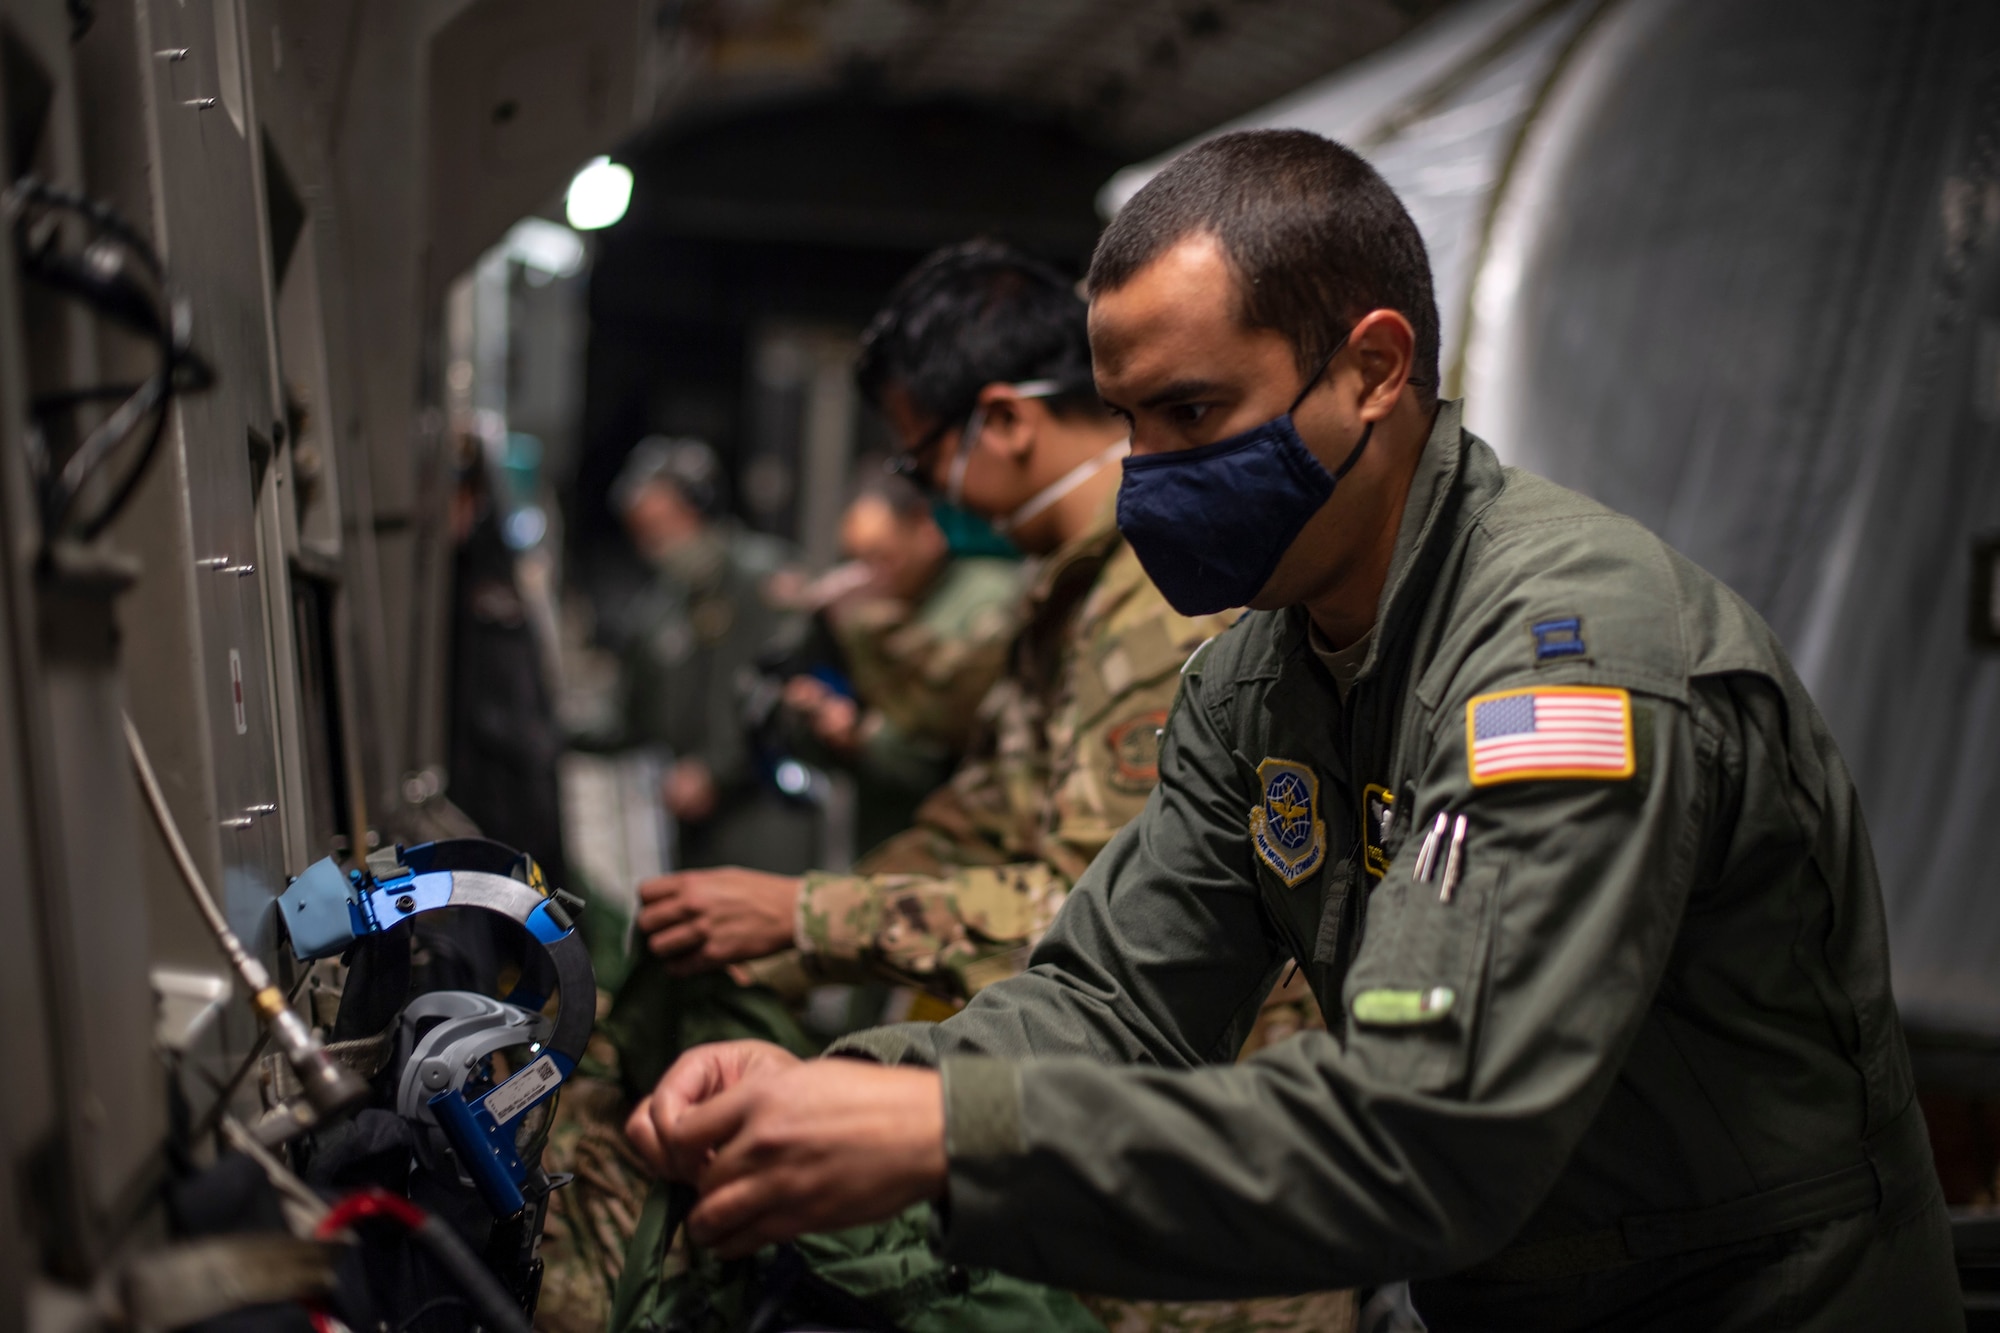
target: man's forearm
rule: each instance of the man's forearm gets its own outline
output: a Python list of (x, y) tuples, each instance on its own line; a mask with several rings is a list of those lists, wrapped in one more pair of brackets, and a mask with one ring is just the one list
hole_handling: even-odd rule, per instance
[(804, 879), (799, 898), (797, 944), (808, 956), (832, 962), (863, 962), (884, 975), (951, 997), (968, 997), (1023, 969), (1028, 952), (1068, 893), (1068, 881), (1057, 870), (1036, 861), (1001, 866), (968, 868), (943, 876), (908, 874), (847, 875), (811, 874)]

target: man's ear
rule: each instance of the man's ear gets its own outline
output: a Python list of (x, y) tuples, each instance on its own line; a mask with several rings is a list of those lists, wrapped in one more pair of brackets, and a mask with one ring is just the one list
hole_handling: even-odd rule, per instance
[(983, 446), (1019, 465), (1024, 462), (1034, 448), (1041, 415), (1047, 411), (1040, 401), (1025, 399), (1009, 385), (994, 383), (983, 388), (977, 401), (984, 411)]
[(1349, 341), (1363, 377), (1362, 416), (1373, 419), (1388, 414), (1414, 370), (1415, 332), (1408, 319), (1398, 311), (1379, 309), (1371, 312), (1355, 325)]

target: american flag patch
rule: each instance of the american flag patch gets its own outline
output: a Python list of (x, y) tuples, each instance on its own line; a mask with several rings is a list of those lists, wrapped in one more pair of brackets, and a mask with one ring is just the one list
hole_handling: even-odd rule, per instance
[(1474, 787), (1525, 779), (1568, 778), (1629, 778), (1635, 771), (1630, 698), (1624, 689), (1580, 687), (1537, 687), (1475, 697), (1466, 705), (1470, 779)]

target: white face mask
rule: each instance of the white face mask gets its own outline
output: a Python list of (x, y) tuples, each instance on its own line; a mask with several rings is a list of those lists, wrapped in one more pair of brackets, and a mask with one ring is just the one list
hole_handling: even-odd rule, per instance
[[(1004, 536), (1009, 536), (1087, 482), (1105, 467), (1123, 458), (1129, 451), (1129, 439), (1121, 439), (1094, 457), (1076, 466), (1009, 513), (989, 520), (994, 530)], [(985, 425), (985, 407), (974, 408), (956, 446), (947, 475), (946, 498), (954, 506), (963, 507), (963, 485), (971, 457)], [(1021, 398), (1050, 398), (1062, 392), (1062, 384), (1053, 380), (1034, 380), (1008, 386)]]

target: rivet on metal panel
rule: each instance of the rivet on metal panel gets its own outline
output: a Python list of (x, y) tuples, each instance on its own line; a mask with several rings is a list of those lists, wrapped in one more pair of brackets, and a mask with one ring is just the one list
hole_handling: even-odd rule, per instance
[(185, 61), (190, 53), (189, 48), (169, 48), (156, 51), (154, 54), (156, 58), (171, 62), (178, 62)]
[(185, 100), (182, 105), (198, 110), (206, 110), (215, 107), (218, 103), (218, 98), (212, 96)]
[(254, 817), (247, 815), (241, 815), (220, 820), (219, 823), (221, 828), (236, 830), (251, 828), (256, 822)]
[(218, 571), (224, 573), (233, 573), (240, 577), (249, 577), (257, 571), (254, 563), (245, 562), (240, 564), (224, 566)]
[(200, 558), (196, 562), (198, 568), (213, 570), (220, 570), (229, 566), (232, 558), (226, 554)]
[(267, 817), (277, 812), (278, 808), (277, 803), (265, 802), (246, 807), (246, 813), (259, 817)]

